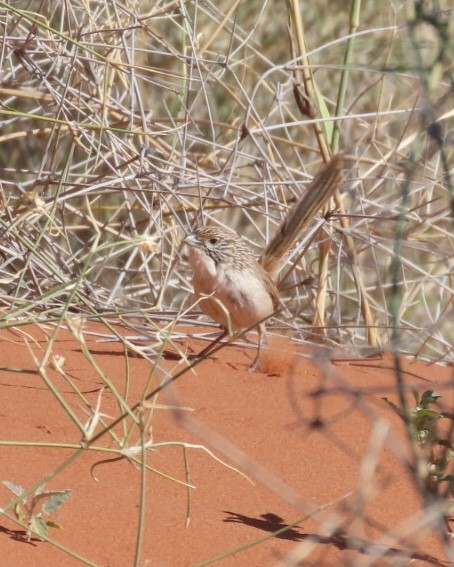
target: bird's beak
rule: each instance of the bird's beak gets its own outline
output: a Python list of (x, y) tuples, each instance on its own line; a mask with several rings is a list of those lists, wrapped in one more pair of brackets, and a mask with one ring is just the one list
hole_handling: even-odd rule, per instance
[(196, 247), (200, 247), (201, 246), (201, 242), (197, 237), (194, 232), (190, 232), (184, 239), (184, 242), (190, 246)]

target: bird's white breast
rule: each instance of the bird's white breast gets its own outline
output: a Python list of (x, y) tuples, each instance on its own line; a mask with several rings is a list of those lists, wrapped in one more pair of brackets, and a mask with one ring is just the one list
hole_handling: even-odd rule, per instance
[(273, 313), (274, 309), (270, 295), (263, 281), (255, 271), (247, 268), (241, 269), (234, 268), (230, 264), (216, 263), (202, 250), (197, 248), (190, 248), (188, 259), (194, 273), (193, 280), (194, 293), (197, 299), (207, 296), (212, 296), (208, 299), (201, 299), (200, 308), (211, 317), (226, 327), (230, 326), (234, 329), (240, 329), (250, 327)]

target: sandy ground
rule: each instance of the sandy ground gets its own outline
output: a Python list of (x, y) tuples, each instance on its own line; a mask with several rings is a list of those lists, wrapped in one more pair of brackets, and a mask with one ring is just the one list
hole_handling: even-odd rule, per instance
[[(1, 346), (0, 373), (1, 479), (29, 488), (61, 467), (45, 488), (49, 490), (72, 489), (71, 498), (53, 515), (63, 529), (50, 529), (51, 542), (25, 541), (23, 529), (5, 515), (0, 516), (0, 565), (22, 567), (72, 566), (85, 564), (67, 550), (93, 565), (119, 567), (133, 565), (138, 534), (140, 490), (144, 489), (144, 530), (137, 565), (158, 567), (203, 565), (216, 556), (221, 566), (319, 566), (450, 565), (450, 553), (431, 529), (429, 512), (421, 513), (422, 505), (405, 464), (409, 453), (399, 418), (381, 401), (384, 395), (397, 402), (393, 357), (388, 355), (379, 360), (327, 361), (319, 354), (318, 363), (301, 356), (294, 345), (283, 339), (271, 341), (263, 358), (263, 371), (247, 372), (254, 351), (236, 345), (224, 348), (160, 392), (154, 409), (148, 403), (142, 414), (144, 438), (155, 445), (145, 454), (149, 471), (143, 484), (140, 467), (117, 454), (94, 449), (117, 448), (120, 438), (132, 446), (139, 442), (139, 429), (126, 420), (96, 441), (89, 450), (79, 451), (81, 433), (36, 369), (45, 354), (53, 330), (26, 327), (0, 331)], [(66, 379), (52, 368), (52, 356), (43, 368), (65, 401), (83, 423), (87, 421), (86, 402), (95, 407), (102, 384), (102, 373), (113, 385), (102, 392), (100, 409), (107, 424), (122, 413), (112, 391), (116, 388), (132, 405), (154, 389), (167, 371), (181, 370), (185, 365), (169, 355), (158, 372), (151, 373), (152, 365), (144, 358), (128, 357), (120, 343), (102, 342), (86, 334), (88, 352), (84, 353), (69, 332), (60, 330), (54, 340), (51, 353), (63, 356)], [(402, 360), (406, 386), (438, 390), (446, 407), (452, 406), (453, 369)], [(13, 496), (0, 484), (0, 506), (5, 509)], [(294, 526), (277, 536), (272, 533), (294, 522)], [(193, 341), (188, 347), (196, 352), (202, 343)], [(87, 361), (89, 351), (99, 370)]]

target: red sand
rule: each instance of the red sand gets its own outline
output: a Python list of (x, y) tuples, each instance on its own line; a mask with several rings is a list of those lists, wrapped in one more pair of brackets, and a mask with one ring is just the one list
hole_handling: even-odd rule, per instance
[[(254, 355), (252, 350), (235, 346), (224, 348), (160, 393), (151, 420), (149, 408), (143, 412), (145, 438), (162, 445), (147, 451), (147, 465), (180, 481), (180, 485), (156, 472), (147, 473), (143, 540), (137, 565), (154, 567), (199, 565), (210, 559), (238, 548), (238, 552), (215, 563), (224, 566), (285, 566), (448, 565), (452, 556), (425, 523), (429, 515), (421, 512), (421, 501), (402, 462), (407, 452), (401, 422), (380, 398), (386, 396), (397, 402), (392, 358), (316, 364), (297, 355), (297, 348), (283, 339), (271, 342), (263, 359), (263, 371), (251, 373), (246, 370)], [(0, 378), (1, 481), (8, 480), (28, 488), (73, 456), (76, 448), (15, 446), (13, 442), (61, 443), (78, 447), (82, 435), (37, 373), (33, 356), (42, 361), (48, 341), (42, 331), (30, 327), (0, 331), (2, 346)], [(52, 539), (95, 565), (118, 567), (133, 565), (139, 517), (140, 469), (124, 459), (99, 464), (91, 477), (90, 468), (97, 461), (116, 458), (116, 453), (84, 451), (46, 485), (48, 490), (72, 489), (72, 496), (54, 515), (63, 528), (49, 530)], [(145, 389), (150, 393), (163, 375), (150, 377), (151, 363), (141, 358), (127, 357), (120, 343), (102, 343), (87, 337), (88, 347), (99, 367), (124, 396), (126, 386), (130, 405), (140, 400)], [(4, 515), (0, 517), (1, 565), (20, 567), (74, 566), (83, 564), (49, 542), (23, 540), (23, 529)], [(51, 352), (65, 357), (64, 370), (94, 408), (102, 382), (69, 332), (60, 331)], [(452, 406), (452, 369), (403, 360), (405, 381), (421, 390), (436, 389), (443, 394), (442, 402)], [(85, 405), (59, 373), (47, 365), (48, 375), (80, 420), (86, 423)], [(107, 424), (121, 413), (110, 390), (103, 391), (101, 409)], [(93, 445), (97, 447), (119, 447), (108, 433)], [(165, 370), (184, 368), (184, 364), (170, 357), (161, 364)], [(4, 508), (11, 499), (11, 493), (0, 484), (0, 506)], [(269, 534), (300, 519), (299, 524), (276, 538)], [(243, 472), (250, 480), (214, 460), (207, 451)], [(133, 429), (128, 444), (138, 444), (138, 428)], [(167, 407), (176, 405), (194, 410), (173, 411)], [(114, 428), (117, 435), (124, 437), (123, 425)], [(182, 485), (186, 480), (196, 488), (189, 490)], [(181, 443), (192, 444), (183, 451)]]

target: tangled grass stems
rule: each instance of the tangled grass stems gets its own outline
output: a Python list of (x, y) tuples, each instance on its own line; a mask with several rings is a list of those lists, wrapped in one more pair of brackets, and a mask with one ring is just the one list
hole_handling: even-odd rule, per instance
[[(97, 320), (128, 349), (132, 345), (112, 328), (119, 321), (134, 327), (137, 318), (151, 330), (151, 351), (158, 359), (166, 344), (173, 345), (173, 323), (186, 323), (190, 286), (181, 238), (199, 220), (234, 228), (261, 252), (330, 151), (348, 150), (351, 167), (329, 227), (314, 233), (311, 248), (302, 240), (289, 257), (281, 296), (286, 308), (275, 320), (275, 330), (289, 332), (298, 343), (310, 340), (314, 318), (332, 344), (357, 351), (374, 340), (401, 353), (448, 364), (454, 361), (452, 316), (454, 291), (452, 276), (454, 265), (452, 155), (452, 34), (449, 2), (409, 2), (377, 8), (357, 1), (334, 14), (327, 0), (303, 6), (296, 0), (289, 0), (285, 13), (274, 0), (242, 2), (168, 2), (147, 0), (136, 4), (74, 1), (70, 3), (41, 3), (39, 13), (32, 2), (0, 3), (2, 127), (0, 138), (0, 328), (22, 327), (29, 322), (63, 327), (68, 321)], [(97, 376), (115, 393), (124, 438), (129, 440), (144, 424), (129, 397), (128, 381), (122, 391), (110, 383), (81, 338), (84, 355)], [(57, 386), (47, 380), (45, 364), (54, 355), (52, 338), (46, 354), (35, 362), (50, 390), (60, 396)], [(159, 367), (151, 356), (144, 397), (158, 393), (154, 384)], [(59, 398), (80, 431), (84, 426), (77, 414)], [(103, 435), (109, 431), (108, 421), (101, 415), (97, 423)], [(87, 410), (88, 403), (76, 387), (74, 391)], [(141, 537), (138, 531), (136, 561), (140, 559)]]

